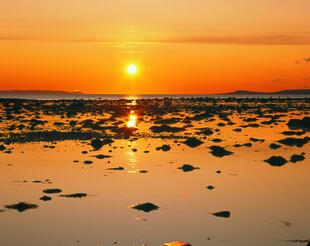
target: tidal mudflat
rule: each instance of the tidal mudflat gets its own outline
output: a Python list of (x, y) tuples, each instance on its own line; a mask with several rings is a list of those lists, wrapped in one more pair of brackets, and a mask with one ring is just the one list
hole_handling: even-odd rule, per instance
[(310, 231), (310, 164), (309, 160), (310, 148), (310, 99), (235, 99), (185, 98), (180, 99), (94, 100), (70, 100), (48, 101), (1, 99), (0, 105), (0, 245), (11, 246), (32, 246), (79, 245), (83, 246), (110, 245), (162, 246), (205, 245), (256, 246), (309, 245)]

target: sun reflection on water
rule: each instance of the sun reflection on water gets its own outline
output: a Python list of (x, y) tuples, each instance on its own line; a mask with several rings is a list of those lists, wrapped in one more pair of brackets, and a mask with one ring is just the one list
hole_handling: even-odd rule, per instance
[(135, 128), (137, 124), (137, 118), (138, 118), (136, 114), (135, 115), (135, 111), (131, 111), (129, 117), (129, 118), (127, 122), (127, 127), (131, 128)]

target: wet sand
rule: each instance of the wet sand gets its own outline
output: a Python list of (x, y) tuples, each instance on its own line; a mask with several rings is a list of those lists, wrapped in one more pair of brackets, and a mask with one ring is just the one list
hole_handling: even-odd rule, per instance
[(141, 245), (155, 246), (178, 241), (193, 245), (273, 245), (306, 245), (309, 239), (310, 217), (309, 211), (310, 203), (309, 121), (310, 99), (199, 99), (102, 100), (46, 101), (0, 99), (0, 193), (0, 245), (12, 246), (27, 245), (35, 246), (74, 245)]

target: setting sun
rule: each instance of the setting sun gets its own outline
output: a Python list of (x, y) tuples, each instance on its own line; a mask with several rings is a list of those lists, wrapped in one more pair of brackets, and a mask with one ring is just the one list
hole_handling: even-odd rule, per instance
[(133, 75), (137, 74), (138, 70), (138, 68), (136, 64), (131, 64), (127, 66), (127, 72), (128, 74)]

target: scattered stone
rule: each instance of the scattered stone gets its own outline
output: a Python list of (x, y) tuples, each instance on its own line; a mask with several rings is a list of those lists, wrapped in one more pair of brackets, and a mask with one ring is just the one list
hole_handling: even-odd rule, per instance
[(72, 194), (60, 195), (60, 197), (73, 198), (80, 198), (87, 197), (87, 194), (85, 193), (76, 193)]
[(228, 218), (231, 216), (231, 212), (229, 211), (220, 211), (222, 212), (217, 212), (212, 214), (217, 217)]
[(183, 170), (183, 172), (188, 172), (192, 171), (196, 169), (200, 169), (196, 167), (191, 166), (193, 165), (187, 164), (182, 165), (184, 166), (177, 168)]
[(85, 159), (84, 164), (88, 165), (93, 164), (93, 161), (87, 160), (86, 161)]
[(294, 163), (300, 162), (305, 160), (304, 154), (300, 154), (300, 155), (295, 154), (291, 156), (290, 159), (291, 162)]
[(275, 143), (271, 143), (269, 146), (270, 148), (276, 150), (274, 149), (278, 149), (282, 147), (281, 145)]
[(24, 202), (20, 202), (20, 203), (10, 205), (6, 205), (5, 208), (9, 209), (13, 209), (18, 211), (19, 212), (25, 212), (26, 210), (33, 209), (37, 209), (39, 206), (38, 205)]
[(116, 167), (114, 168), (110, 168), (107, 170), (121, 171), (125, 170), (125, 168), (123, 167)]
[(285, 165), (288, 161), (284, 158), (280, 156), (274, 156), (270, 157), (271, 158), (265, 160), (265, 162), (266, 162), (272, 166), (276, 166), (279, 167)]
[(154, 210), (158, 210), (159, 208), (158, 206), (152, 203), (145, 203), (137, 205), (131, 208), (148, 213), (154, 211)]
[(215, 187), (211, 185), (210, 185), (206, 187), (208, 190), (212, 190), (216, 188)]
[(223, 147), (217, 146), (213, 146), (209, 147), (211, 150), (211, 152), (210, 153), (215, 156), (218, 157), (222, 158), (222, 157), (230, 155), (234, 154), (233, 153), (233, 152), (225, 150)]
[(287, 124), (289, 128), (293, 129), (297, 129), (310, 130), (310, 117), (304, 117), (304, 118), (300, 120), (298, 119), (291, 119)]
[(190, 137), (192, 138), (188, 138), (185, 142), (184, 140), (184, 144), (185, 144), (190, 147), (193, 148), (200, 146), (200, 145), (204, 143), (200, 140), (194, 137)]
[(43, 201), (48, 201), (52, 200), (52, 198), (48, 196), (43, 196), (39, 199)]
[(156, 150), (161, 150), (165, 152), (166, 152), (171, 150), (171, 146), (166, 144), (165, 144), (161, 146), (156, 148)]
[(54, 189), (47, 189), (43, 190), (44, 193), (49, 194), (55, 194), (63, 192), (61, 191), (63, 190), (56, 188), (52, 188)]
[(276, 141), (279, 143), (289, 146), (293, 146), (302, 147), (309, 142), (310, 138), (308, 137), (304, 137), (306, 138), (287, 138), (280, 140)]

